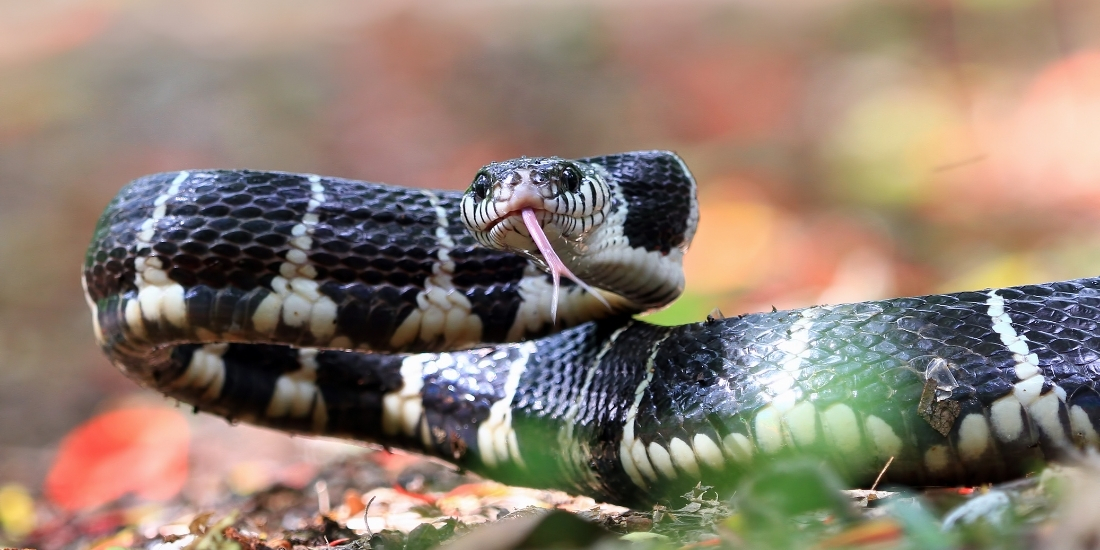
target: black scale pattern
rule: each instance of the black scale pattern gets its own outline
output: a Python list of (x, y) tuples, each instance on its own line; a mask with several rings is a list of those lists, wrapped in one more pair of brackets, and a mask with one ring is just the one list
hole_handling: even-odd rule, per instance
[(129, 185), (122, 189), (109, 204), (95, 229), (90, 247), (87, 251), (84, 264), (84, 279), (88, 295), (95, 302), (133, 289), (134, 267), (134, 249), (142, 222), (152, 215), (154, 208), (152, 204), (174, 176), (167, 174), (146, 177), (169, 180), (150, 185)]
[(620, 188), (628, 205), (628, 213), (623, 230), (631, 247), (668, 254), (673, 247), (686, 246), (695, 230), (690, 224), (695, 184), (690, 173), (678, 158), (663, 151), (648, 151), (630, 154), (586, 158), (579, 161), (603, 165), (621, 184)]
[[(266, 419), (266, 411), (279, 376), (301, 369), (299, 349), (286, 346), (258, 344), (230, 344), (222, 357), (225, 362), (226, 379), (220, 396), (214, 400), (202, 397), (205, 388), (172, 388), (171, 383), (186, 370), (194, 354), (202, 346), (190, 344), (173, 348), (163, 368), (158, 373), (158, 387), (167, 394), (188, 403), (198, 403), (195, 408), (237, 421), (245, 421), (265, 425), (276, 423), (280, 429), (301, 433), (314, 432), (311, 417)], [(403, 383), (400, 370), (402, 356), (334, 351), (319, 351), (313, 359), (317, 366), (316, 384), (322, 394), (328, 419), (326, 431), (328, 435), (353, 439), (379, 440), (382, 436), (382, 397), (387, 393), (401, 388)], [(398, 444), (409, 445), (412, 441), (399, 439)]]
[[(589, 324), (540, 340), (537, 353), (532, 357), (513, 401), (513, 422), (528, 468), (495, 473), (499, 479), (516, 484), (563, 488), (561, 480), (567, 480), (566, 490), (581, 494), (599, 494), (602, 498), (620, 502), (635, 500), (640, 492), (625, 476), (618, 465), (618, 436), (638, 385), (645, 375), (643, 368), (652, 345), (668, 329), (642, 324), (632, 329), (625, 329), (631, 322), (627, 317)], [(576, 467), (557, 445), (563, 422), (572, 426), (574, 440), (578, 442), (584, 467), (595, 472), (594, 476), (577, 476)], [(597, 361), (614, 335), (616, 339), (612, 350), (620, 350)], [(591, 376), (591, 381), (585, 389), (585, 380)]]
[[(136, 252), (141, 225), (154, 213), (154, 200), (166, 191), (178, 173), (163, 173), (139, 179), (122, 190), (102, 216), (86, 258), (85, 275), (90, 297), (97, 301), (134, 292), (134, 260), (137, 255), (160, 259), (170, 278), (187, 288), (189, 323), (223, 335), (239, 331), (234, 338), (257, 338), (248, 332), (251, 314), (266, 295), (292, 247), (292, 232), (305, 215), (312, 190), (306, 175), (269, 172), (231, 171), (195, 171), (168, 202), (166, 213), (157, 223), (151, 248)], [(315, 270), (320, 292), (333, 300), (339, 308), (336, 334), (373, 349), (388, 350), (391, 335), (417, 304), (416, 299), (437, 262), (440, 247), (435, 233), (439, 225), (438, 213), (425, 194), (417, 190), (332, 178), (321, 178), (326, 200), (314, 211), (320, 218), (312, 230), (308, 261)], [(499, 340), (505, 336), (518, 306), (518, 285), (528, 261), (516, 255), (480, 248), (460, 224), (451, 223), (447, 229), (455, 247), (449, 254), (455, 265), (453, 283), (471, 302), (473, 313), (482, 317), (486, 341)], [(286, 343), (317, 344), (303, 330), (280, 326), (275, 338)], [(460, 192), (436, 192), (441, 205), (454, 221)], [(421, 342), (417, 346), (430, 349), (435, 343)]]
[[(1084, 441), (1070, 430), (1067, 409), (1078, 405), (1087, 412), (1094, 430), (1100, 430), (1100, 278), (1000, 289), (1008, 313), (1039, 359), (1044, 380), (1043, 396), (1060, 386), (1068, 397), (1058, 412), (1062, 434), (1044, 433), (1028, 410), (1022, 410), (1024, 430), (1016, 440), (1006, 442), (994, 436), (979, 460), (969, 460), (960, 453), (960, 421), (969, 414), (980, 414), (991, 423), (990, 406), (1014, 391), (1016, 361), (991, 326), (987, 292), (970, 292), (834, 306), (814, 311), (808, 334), (808, 349), (796, 371), (788, 370), (789, 353), (783, 349), (803, 315), (801, 310), (755, 314), (676, 327), (669, 332), (636, 322), (618, 337), (599, 365), (598, 394), (579, 396), (587, 404), (576, 424), (599, 428), (576, 431), (591, 451), (591, 464), (601, 482), (594, 487), (573, 486), (573, 490), (635, 504), (688, 491), (696, 479), (661, 480), (638, 494), (619, 462), (618, 445), (622, 438), (622, 412), (633, 397), (631, 383), (643, 377), (645, 360), (657, 345), (654, 376), (639, 408), (635, 433), (646, 445), (655, 441), (667, 449), (673, 437), (689, 442), (698, 433), (718, 442), (733, 432), (756, 442), (755, 415), (786, 390), (793, 390), (800, 401), (811, 401), (819, 413), (837, 404), (852, 408), (858, 420), (859, 446), (854, 452), (838, 449), (815, 418), (816, 441), (802, 448), (790, 438), (781, 455), (802, 454), (823, 458), (856, 484), (872, 481), (884, 462), (864, 421), (873, 416), (883, 420), (904, 443), (886, 475), (886, 481), (917, 485), (972, 484), (1020, 476), (1039, 463), (1072, 454)], [(546, 342), (566, 351), (542, 353), (537, 374), (526, 377), (514, 404), (522, 441), (545, 440), (563, 421), (561, 402), (579, 398), (575, 393), (556, 389), (560, 383), (575, 389), (583, 377), (573, 361), (586, 366), (596, 347), (589, 340), (594, 327), (577, 329)], [(956, 384), (940, 398), (959, 407), (945, 435), (918, 412), (928, 370), (939, 359), (947, 365)], [(751, 466), (728, 461), (721, 472), (700, 464), (706, 483), (730, 490)], [(929, 471), (923, 452), (936, 445), (945, 446), (949, 462), (944, 470)], [(1076, 445), (1072, 448), (1060, 447), (1054, 442), (1062, 437)], [(543, 460), (553, 464), (555, 448)]]
[[(471, 304), (472, 312), (482, 320), (483, 340), (487, 342), (501, 342), (505, 340), (514, 320), (520, 304), (519, 283), (529, 262), (524, 257), (501, 254), (464, 241), (462, 245), (453, 250), (450, 255), (456, 263), (455, 274), (452, 280), (456, 289), (466, 295)], [(469, 238), (468, 232), (462, 231), (463, 237)]]

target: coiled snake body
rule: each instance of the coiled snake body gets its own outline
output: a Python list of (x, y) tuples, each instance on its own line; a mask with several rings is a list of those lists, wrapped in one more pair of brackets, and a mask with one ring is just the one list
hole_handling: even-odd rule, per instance
[[(887, 479), (915, 485), (973, 483), (1017, 477), (1042, 462), (1100, 445), (1100, 278), (1028, 286), (752, 314), (664, 328), (631, 319), (629, 314), (669, 302), (684, 284), (678, 263), (693, 234), (698, 211), (691, 174), (676, 155), (655, 150), (576, 160), (534, 158), (491, 164), (479, 173), (467, 194), (409, 189), (310, 175), (241, 171), (189, 171), (141, 177), (121, 191), (102, 216), (86, 258), (83, 278), (99, 342), (114, 363), (136, 381), (211, 413), (295, 432), (350, 438), (435, 455), (490, 478), (518, 485), (557, 488), (614, 503), (641, 505), (681, 494), (699, 480), (725, 491), (760, 461), (803, 454), (824, 459), (854, 483), (868, 481), (893, 457)], [(541, 222), (558, 259), (546, 257), (527, 218)], [(580, 280), (554, 288), (559, 273)]]

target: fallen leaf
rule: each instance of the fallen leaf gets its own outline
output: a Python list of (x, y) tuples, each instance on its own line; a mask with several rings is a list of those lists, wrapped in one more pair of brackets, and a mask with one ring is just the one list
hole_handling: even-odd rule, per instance
[(104, 413), (77, 427), (64, 438), (45, 482), (46, 495), (55, 504), (69, 511), (91, 508), (110, 502), (130, 493), (152, 500), (166, 500), (180, 491), (187, 475), (189, 436), (186, 420), (176, 410), (156, 408), (133, 408)]

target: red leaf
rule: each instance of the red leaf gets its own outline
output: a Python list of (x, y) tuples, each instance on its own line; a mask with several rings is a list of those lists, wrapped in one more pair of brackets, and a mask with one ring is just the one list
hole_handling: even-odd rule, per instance
[(186, 420), (176, 410), (156, 408), (139, 408), (118, 410), (102, 414), (77, 427), (65, 437), (45, 482), (46, 495), (55, 504), (69, 511), (93, 507), (110, 502), (130, 492), (151, 500), (166, 500), (179, 492), (186, 478), (189, 436)]

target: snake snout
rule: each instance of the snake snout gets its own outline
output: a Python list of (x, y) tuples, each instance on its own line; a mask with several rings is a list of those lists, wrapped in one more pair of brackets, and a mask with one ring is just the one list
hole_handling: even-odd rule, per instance
[(525, 178), (520, 180), (517, 184), (512, 185), (510, 191), (506, 196), (502, 197), (505, 203), (505, 215), (519, 214), (523, 209), (530, 208), (536, 210), (545, 210), (547, 206), (547, 200), (550, 196), (545, 185), (538, 185)]

